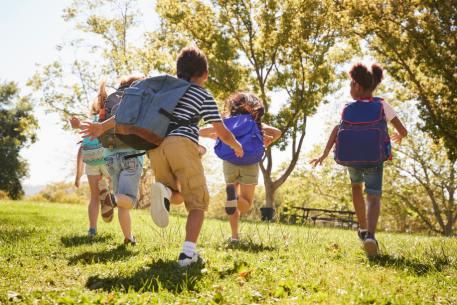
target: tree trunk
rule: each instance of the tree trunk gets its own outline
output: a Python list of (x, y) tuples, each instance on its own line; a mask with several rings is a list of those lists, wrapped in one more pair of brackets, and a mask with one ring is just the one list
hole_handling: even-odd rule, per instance
[(270, 181), (265, 180), (265, 184), (264, 182), (265, 188), (265, 193), (266, 199), (265, 197), (266, 202), (265, 203), (265, 207), (269, 208), (273, 208), (275, 207), (274, 196), (275, 198), (275, 193), (277, 189), (275, 188), (273, 183)]

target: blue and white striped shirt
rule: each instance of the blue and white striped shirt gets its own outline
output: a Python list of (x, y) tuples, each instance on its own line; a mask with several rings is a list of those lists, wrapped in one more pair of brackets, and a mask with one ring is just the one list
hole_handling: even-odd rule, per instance
[[(195, 84), (192, 84), (176, 106), (173, 115), (177, 118), (184, 120), (190, 120), (198, 116), (208, 123), (218, 122), (222, 121), (217, 105), (212, 95), (203, 88)], [(185, 126), (180, 126), (175, 129), (176, 123), (170, 122), (170, 128), (175, 130), (173, 130), (169, 135), (186, 137), (198, 144), (199, 138), (199, 128), (197, 123)]]

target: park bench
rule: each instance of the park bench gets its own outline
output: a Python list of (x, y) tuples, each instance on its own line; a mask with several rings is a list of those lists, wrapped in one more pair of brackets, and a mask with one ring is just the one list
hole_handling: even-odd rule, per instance
[(294, 224), (303, 224), (312, 222), (314, 226), (317, 222), (334, 224), (349, 228), (358, 227), (358, 222), (354, 220), (355, 211), (335, 210), (325, 209), (311, 208), (294, 206), (289, 208), (285, 208), (283, 211), (284, 215), (282, 218), (288, 222)]

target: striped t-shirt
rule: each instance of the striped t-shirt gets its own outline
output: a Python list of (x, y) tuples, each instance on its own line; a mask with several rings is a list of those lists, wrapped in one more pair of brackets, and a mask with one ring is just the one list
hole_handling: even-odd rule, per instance
[[(222, 121), (217, 105), (213, 97), (203, 88), (195, 84), (192, 84), (175, 107), (173, 114), (177, 119), (190, 120), (198, 116), (207, 123), (219, 122)], [(177, 123), (170, 122), (170, 128), (174, 130), (169, 135), (186, 137), (198, 144), (199, 138), (199, 130), (198, 123), (191, 124), (191, 125), (176, 127)]]

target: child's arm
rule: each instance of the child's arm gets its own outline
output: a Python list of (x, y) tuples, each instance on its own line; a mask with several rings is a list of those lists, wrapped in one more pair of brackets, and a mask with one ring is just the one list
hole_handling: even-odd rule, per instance
[(211, 126), (208, 126), (201, 128), (199, 132), (200, 136), (215, 139), (217, 139), (217, 136), (215, 131), (213, 127)]
[(322, 163), (328, 155), (334, 144), (335, 144), (339, 126), (338, 124), (337, 126), (335, 126), (328, 140), (324, 151), (320, 157), (314, 159), (309, 162), (311, 164), (315, 167), (317, 165), (322, 165)]
[(89, 122), (85, 122), (81, 124), (81, 129), (82, 129), (81, 133), (84, 138), (90, 137), (92, 139), (97, 138), (110, 129), (115, 128), (115, 116), (113, 116), (107, 120), (102, 122), (103, 123)]
[(392, 139), (396, 144), (400, 145), (403, 138), (407, 136), (408, 133), (405, 127), (398, 117), (396, 117), (392, 119), (391, 122), (397, 132), (392, 135)]
[(267, 147), (278, 140), (281, 136), (282, 132), (278, 129), (276, 128), (263, 123), (262, 124), (262, 129), (264, 133), (264, 146)]
[(235, 152), (235, 155), (240, 158), (243, 157), (244, 153), (243, 149), (241, 145), (236, 139), (233, 135), (226, 127), (223, 122), (215, 122), (211, 124), (213, 128), (217, 137), (221, 139), (224, 143), (231, 147)]
[(78, 189), (80, 185), (80, 178), (81, 178), (83, 174), (83, 170), (82, 151), (82, 145), (80, 145), (77, 153), (76, 170), (75, 185)]

